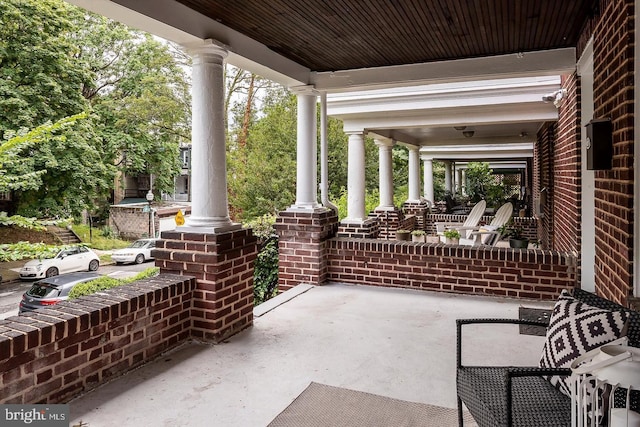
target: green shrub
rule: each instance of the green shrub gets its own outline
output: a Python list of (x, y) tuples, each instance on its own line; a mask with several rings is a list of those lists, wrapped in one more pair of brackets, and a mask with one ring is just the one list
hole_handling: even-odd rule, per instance
[(274, 233), (274, 225), (276, 220), (276, 216), (271, 214), (266, 214), (257, 218), (250, 220), (243, 224), (246, 227), (252, 228), (253, 235), (257, 237), (260, 242), (264, 242), (268, 240)]
[(121, 279), (117, 279), (112, 277), (104, 276), (91, 281), (79, 284), (73, 287), (69, 295), (69, 299), (73, 299), (109, 289), (136, 281), (155, 276), (159, 274), (159, 268), (155, 267), (151, 267), (143, 271), (132, 277)]
[(60, 250), (79, 245), (50, 245), (43, 243), (32, 243), (24, 241), (14, 244), (0, 244), (0, 262), (15, 261), (25, 259), (38, 259), (53, 258)]
[(254, 305), (258, 305), (277, 295), (278, 273), (278, 237), (273, 234), (265, 243), (257, 256), (254, 266)]

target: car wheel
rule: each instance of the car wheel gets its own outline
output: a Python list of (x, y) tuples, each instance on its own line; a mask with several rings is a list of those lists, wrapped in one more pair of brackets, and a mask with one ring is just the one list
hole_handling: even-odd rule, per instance
[(135, 263), (138, 264), (140, 264), (144, 262), (145, 260), (145, 258), (143, 254), (138, 254), (135, 259)]
[(91, 271), (95, 271), (98, 269), (99, 265), (99, 261), (98, 261), (94, 259), (90, 261), (88, 270)]
[(48, 277), (57, 276), (59, 273), (58, 269), (55, 267), (50, 267), (50, 268), (46, 270), (45, 276)]

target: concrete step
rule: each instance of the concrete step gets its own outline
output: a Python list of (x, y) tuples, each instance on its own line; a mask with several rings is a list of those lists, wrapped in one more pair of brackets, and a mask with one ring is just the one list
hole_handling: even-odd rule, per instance
[(53, 227), (48, 227), (51, 232), (55, 234), (58, 239), (64, 244), (74, 244), (81, 243), (80, 239), (73, 231), (63, 228), (57, 227), (51, 226)]

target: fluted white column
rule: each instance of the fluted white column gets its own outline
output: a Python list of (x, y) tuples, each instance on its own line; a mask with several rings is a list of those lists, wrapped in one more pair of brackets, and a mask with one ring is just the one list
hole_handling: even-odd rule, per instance
[(419, 151), (419, 147), (411, 145), (407, 147), (409, 152), (408, 167), (408, 201), (415, 202), (420, 200), (420, 179), (419, 175), (420, 167)]
[(366, 219), (365, 210), (365, 157), (364, 132), (354, 132), (348, 133), (349, 137), (348, 148), (348, 173), (347, 190), (348, 194), (347, 205), (347, 218), (342, 222), (351, 222), (362, 223)]
[(422, 158), (424, 169), (423, 183), (424, 187), (424, 197), (432, 203), (435, 203), (434, 196), (433, 173), (433, 158), (428, 156), (422, 156)]
[(379, 149), (379, 176), (380, 203), (376, 210), (393, 210), (394, 208), (393, 166), (392, 155), (392, 149), (396, 141), (380, 138), (374, 140)]
[(292, 208), (311, 209), (317, 208), (321, 206), (318, 202), (317, 191), (317, 178), (318, 174), (317, 167), (317, 118), (316, 114), (317, 100), (318, 93), (310, 86), (304, 86), (300, 87), (295, 87), (290, 89), (297, 95), (297, 169), (296, 200)]
[(197, 46), (188, 46), (192, 60), (192, 171), (192, 198), (191, 215), (186, 220), (185, 228), (196, 228), (202, 232), (216, 232), (239, 228), (241, 224), (234, 224), (230, 221), (227, 199), (226, 148), (224, 120), (224, 60), (228, 53), (225, 49), (214, 44), (210, 39)]
[(446, 161), (444, 162), (445, 168), (445, 190), (451, 194), (453, 194), (452, 177), (452, 165), (450, 161)]

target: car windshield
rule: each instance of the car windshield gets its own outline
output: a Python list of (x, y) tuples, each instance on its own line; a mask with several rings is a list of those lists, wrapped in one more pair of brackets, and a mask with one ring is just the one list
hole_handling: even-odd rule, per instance
[(58, 296), (60, 292), (57, 288), (54, 288), (42, 283), (36, 283), (26, 292), (30, 296), (41, 298), (50, 298)]
[(130, 245), (131, 248), (140, 248), (145, 247), (148, 243), (148, 241), (141, 240), (137, 240)]

